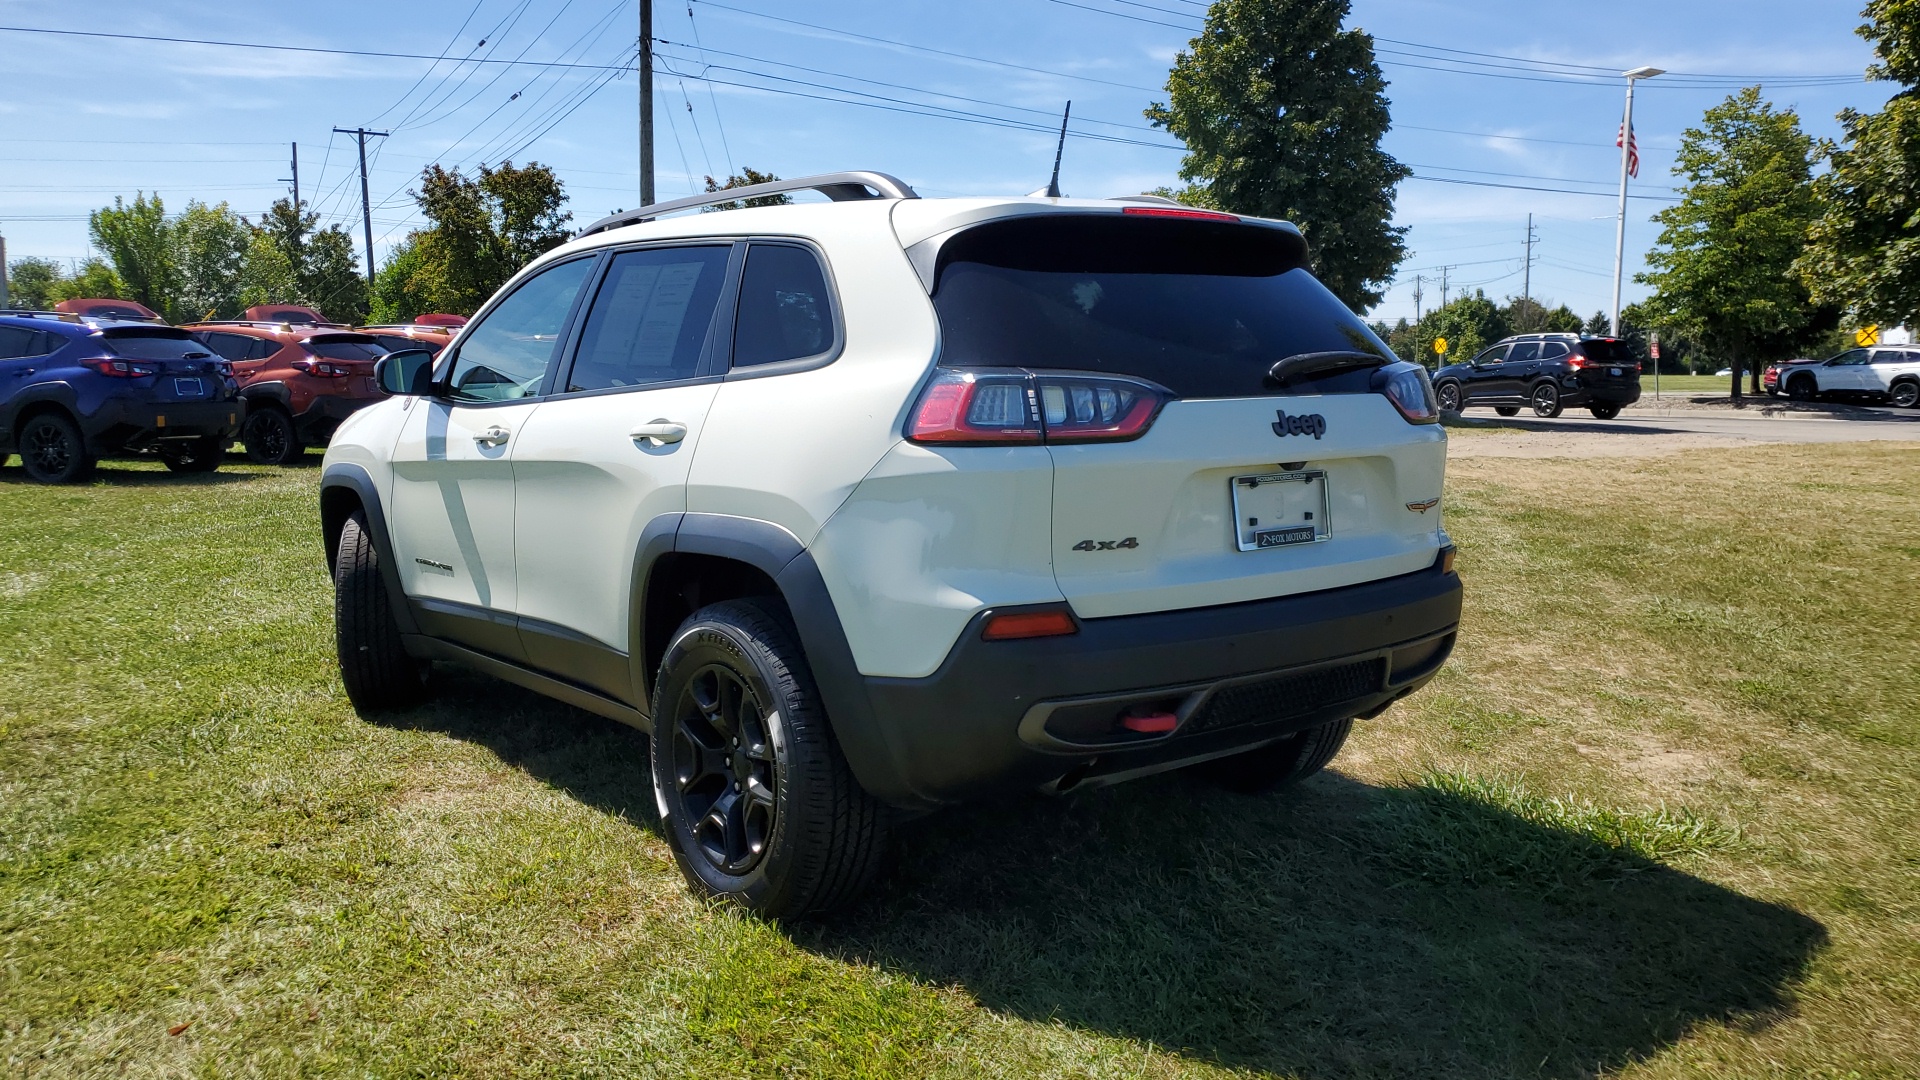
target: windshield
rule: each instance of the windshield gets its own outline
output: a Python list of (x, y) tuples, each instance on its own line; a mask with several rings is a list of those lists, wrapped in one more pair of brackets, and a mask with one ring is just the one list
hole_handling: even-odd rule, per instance
[(1104, 215), (1038, 215), (980, 226), (956, 237), (943, 249), (934, 298), (943, 336), (942, 366), (1013, 366), (1107, 372), (1148, 379), (1186, 398), (1265, 396), (1277, 393), (1266, 377), (1276, 361), (1307, 352), (1363, 352), (1392, 360), (1391, 351), (1308, 271), (1298, 268), (1301, 250), (1292, 234), (1264, 227), (1181, 220), (1141, 219)]
[(213, 355), (205, 346), (184, 331), (170, 328), (157, 328), (132, 332), (110, 331), (103, 334), (107, 347), (117, 355), (131, 359), (146, 359), (153, 360), (206, 358)]

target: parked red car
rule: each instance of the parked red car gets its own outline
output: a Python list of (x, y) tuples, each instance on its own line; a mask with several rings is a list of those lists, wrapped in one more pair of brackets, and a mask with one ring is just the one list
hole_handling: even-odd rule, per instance
[[(416, 321), (411, 323), (358, 326), (357, 331), (372, 336), (389, 352), (407, 349), (424, 349), (435, 356), (449, 344), (458, 331), (458, 325), (432, 324)], [(420, 316), (424, 319), (433, 316)]]
[(51, 309), (56, 312), (75, 314), (84, 318), (164, 323), (164, 319), (153, 311), (134, 301), (108, 298), (76, 298), (57, 302)]
[(262, 464), (287, 464), (300, 459), (308, 445), (324, 445), (341, 422), (354, 412), (385, 397), (374, 378), (374, 362), (388, 352), (374, 337), (325, 325), (296, 325), (283, 321), (241, 321), (198, 322), (184, 327), (210, 350), (230, 362), (248, 408), (239, 434), (249, 459)]
[(311, 326), (344, 327), (343, 323), (330, 322), (316, 309), (299, 305), (274, 304), (249, 307), (242, 315), (242, 320), (256, 322), (272, 322)]

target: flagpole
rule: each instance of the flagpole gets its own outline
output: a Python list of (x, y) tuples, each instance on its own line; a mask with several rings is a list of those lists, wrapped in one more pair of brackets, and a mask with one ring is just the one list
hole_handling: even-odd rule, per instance
[(1624, 116), (1619, 137), (1621, 152), (1619, 202), (1616, 237), (1616, 260), (1614, 270), (1610, 333), (1617, 338), (1621, 333), (1621, 301), (1624, 264), (1624, 244), (1630, 171), (1630, 160), (1634, 151), (1633, 122), (1633, 105), (1635, 84), (1640, 79), (1653, 77), (1664, 73), (1661, 68), (1641, 67), (1622, 73), (1627, 82)]

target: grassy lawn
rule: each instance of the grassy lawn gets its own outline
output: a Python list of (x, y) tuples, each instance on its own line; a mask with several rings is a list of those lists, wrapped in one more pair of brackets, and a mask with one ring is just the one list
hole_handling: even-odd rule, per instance
[[(1726, 376), (1700, 375), (1677, 375), (1661, 374), (1660, 379), (1660, 389), (1662, 393), (1682, 393), (1692, 395), (1718, 394), (1723, 396), (1729, 393), (1731, 378)], [(1644, 396), (1651, 396), (1655, 390), (1654, 377), (1650, 371), (1641, 376), (1641, 388)], [(1751, 392), (1750, 378), (1743, 376), (1743, 390)]]
[(690, 901), (653, 826), (637, 734), (482, 678), (447, 674), (437, 704), (398, 716), (356, 717), (334, 677), (313, 468), (229, 468), (208, 479), (112, 464), (86, 489), (42, 489), (0, 469), (0, 1076), (919, 1076), (1902, 1077), (1920, 1076), (1920, 603), (1920, 446), (1750, 446), (1635, 461), (1456, 461), (1447, 500), (1470, 602), (1458, 658), (1435, 685), (1357, 733), (1334, 771), (1281, 798), (1236, 798), (1176, 774), (1059, 801), (1033, 798), (928, 817), (905, 828), (892, 876), (858, 908), (825, 924), (769, 927)]

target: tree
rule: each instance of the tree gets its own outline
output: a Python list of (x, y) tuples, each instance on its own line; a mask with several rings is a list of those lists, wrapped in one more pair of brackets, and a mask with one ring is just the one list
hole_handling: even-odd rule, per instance
[(1648, 307), (1729, 360), (1733, 370), (1731, 396), (1740, 399), (1742, 367), (1752, 360), (1756, 393), (1761, 362), (1787, 357), (1832, 314), (1820, 311), (1793, 270), (1817, 211), (1811, 178), (1814, 144), (1800, 129), (1797, 114), (1762, 102), (1758, 87), (1750, 87), (1705, 112), (1701, 127), (1686, 130), (1673, 172), (1687, 180), (1681, 202), (1655, 215), (1663, 230), (1647, 260), (1652, 268), (1635, 279), (1656, 289)]
[(1405, 252), (1404, 229), (1391, 226), (1395, 190), (1412, 173), (1378, 146), (1391, 124), (1385, 81), (1375, 60), (1371, 35), (1342, 28), (1350, 0), (1219, 0), (1209, 9), (1205, 28), (1176, 59), (1167, 81), (1168, 102), (1149, 106), (1144, 115), (1186, 143), (1180, 177), (1204, 183), (1211, 200), (1224, 210), (1294, 221), (1310, 243), (1313, 272), (1350, 307), (1361, 312), (1378, 304)]
[(377, 274), (370, 303), (372, 323), (383, 324), (409, 322), (421, 313), (433, 310), (428, 290), (429, 284), (423, 276), (426, 265), (417, 242), (411, 236), (391, 250), (388, 259)]
[[(718, 184), (712, 176), (705, 177), (705, 189), (709, 194), (723, 190), (775, 182), (781, 178), (770, 172), (760, 172), (748, 166), (743, 166), (742, 174), (729, 176), (725, 184)], [(746, 207), (757, 207), (787, 205), (793, 201), (786, 193), (713, 204), (703, 208), (703, 212), (739, 209)]]
[(240, 292), (251, 235), (245, 220), (232, 213), (224, 202), (212, 207), (193, 200), (169, 229), (170, 259), (175, 269), (176, 291), (161, 312), (178, 321), (211, 318), (235, 318), (241, 313)]
[(101, 258), (90, 258), (83, 262), (76, 273), (56, 283), (52, 296), (55, 301), (79, 298), (103, 298), (136, 299), (114, 268)]
[(150, 199), (142, 193), (137, 193), (135, 203), (128, 205), (116, 195), (113, 206), (90, 214), (90, 230), (95, 246), (105, 253), (126, 292), (123, 298), (135, 300), (158, 313), (167, 313), (176, 287), (169, 225), (161, 198), (157, 194)]
[(27, 310), (44, 310), (57, 301), (55, 290), (66, 277), (59, 263), (49, 259), (27, 257), (12, 261), (8, 266), (9, 304), (13, 308)]
[(1797, 267), (1816, 301), (1848, 310), (1863, 322), (1920, 324), (1920, 5), (1911, 0), (1870, 0), (1864, 13), (1869, 21), (1857, 31), (1873, 42), (1880, 62), (1868, 68), (1869, 79), (1897, 82), (1903, 86), (1879, 113), (1865, 114), (1849, 109), (1838, 115), (1844, 131), (1845, 149), (1825, 144), (1822, 149), (1831, 168), (1814, 185), (1823, 210), (1811, 231), (1809, 245)]
[[(1414, 338), (1417, 345), (1416, 358), (1425, 363), (1454, 363), (1469, 359), (1490, 345), (1514, 332), (1502, 310), (1479, 289), (1472, 296), (1462, 296), (1427, 313), (1415, 329)], [(1436, 339), (1445, 337), (1450, 347), (1444, 357), (1435, 353), (1433, 346)]]
[(420, 189), (413, 195), (431, 226), (411, 233), (408, 239), (419, 265), (408, 272), (408, 296), (437, 310), (470, 314), (527, 262), (567, 240), (564, 186), (549, 167), (535, 163), (517, 169), (508, 161), (494, 170), (482, 165), (477, 180), (432, 164), (423, 172)]
[(1550, 309), (1540, 301), (1529, 298), (1510, 298), (1502, 313), (1514, 333), (1580, 333), (1584, 322), (1570, 309), (1563, 305)]
[(247, 274), (253, 290), (249, 303), (298, 303), (315, 308), (336, 321), (359, 322), (368, 312), (367, 284), (361, 273), (352, 235), (341, 225), (318, 229), (318, 216), (284, 198), (277, 201), (253, 228), (267, 246), (250, 248), (249, 261), (256, 263)]
[(266, 231), (257, 229), (251, 234), (241, 273), (239, 303), (242, 308), (258, 305), (294, 302), (299, 296), (299, 284), (294, 265), (283, 250)]

